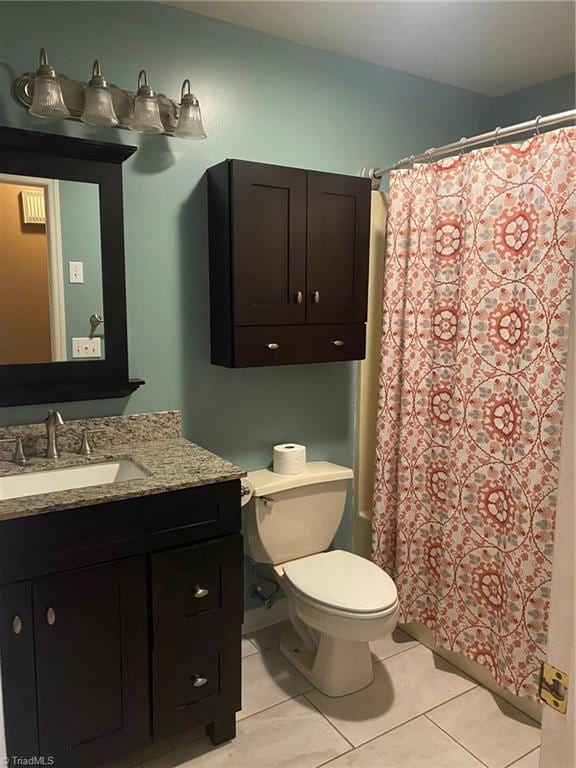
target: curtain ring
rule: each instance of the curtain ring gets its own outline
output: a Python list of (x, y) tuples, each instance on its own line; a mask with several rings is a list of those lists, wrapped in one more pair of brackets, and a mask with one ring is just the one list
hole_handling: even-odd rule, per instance
[(427, 161), (429, 162), (433, 162), (433, 155), (435, 151), (435, 148), (430, 148), (426, 150), (425, 150), (424, 154)]
[(542, 115), (538, 115), (536, 118), (535, 123), (535, 136), (539, 136), (540, 134), (540, 129), (539, 124), (542, 119)]
[(501, 131), (501, 127), (499, 126), (495, 129), (494, 134), (495, 134), (494, 139), (494, 146), (498, 146), (499, 144), (499, 135)]
[(461, 137), (460, 141), (459, 142), (460, 146), (460, 150), (459, 154), (461, 157), (464, 153), (464, 147), (463, 145), (466, 140), (466, 137)]

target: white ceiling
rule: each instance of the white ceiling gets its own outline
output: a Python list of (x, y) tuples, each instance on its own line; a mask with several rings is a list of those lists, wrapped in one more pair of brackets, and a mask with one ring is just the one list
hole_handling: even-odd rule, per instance
[(276, 0), (213, 0), (209, 2), (182, 2), (167, 0), (170, 5), (321, 49), (332, 51), (489, 95), (498, 96), (572, 72), (575, 68), (575, 3), (552, 0), (478, 0), (474, 2), (455, 0), (381, 0), (377, 2), (354, 0), (315, 2)]

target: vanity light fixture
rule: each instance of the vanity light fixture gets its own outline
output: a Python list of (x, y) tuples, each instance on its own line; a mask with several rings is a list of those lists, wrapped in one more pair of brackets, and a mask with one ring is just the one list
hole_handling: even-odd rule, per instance
[(119, 121), (114, 109), (111, 92), (106, 81), (101, 72), (100, 64), (98, 58), (93, 63), (92, 77), (88, 83), (85, 93), (85, 99), (84, 110), (81, 116), (81, 120), (88, 124), (96, 126), (114, 126), (118, 125)]
[(40, 65), (34, 76), (34, 87), (32, 100), (28, 112), (37, 117), (51, 119), (63, 119), (70, 116), (70, 112), (64, 101), (61, 87), (54, 69), (49, 64), (46, 52), (43, 47), (40, 52)]
[(42, 49), (40, 55), (40, 66), (37, 71), (24, 73), (14, 81), (13, 92), (16, 101), (33, 115), (45, 118), (61, 118), (79, 121), (96, 126), (129, 129), (139, 133), (168, 135), (189, 139), (203, 139), (207, 137), (203, 125), (199, 100), (191, 91), (190, 80), (184, 80), (181, 91), (181, 102), (175, 101), (160, 93), (156, 93), (149, 84), (146, 71), (141, 69), (138, 79), (138, 88), (136, 92), (123, 89), (108, 83), (101, 73), (99, 60), (94, 61), (92, 76), (88, 83), (71, 79), (63, 75), (57, 75), (48, 62), (46, 51)]
[(164, 132), (164, 127), (161, 120), (158, 99), (155, 92), (148, 83), (148, 78), (145, 70), (141, 70), (138, 76), (138, 88), (134, 103), (134, 115), (130, 124), (130, 129), (138, 133), (149, 134), (156, 134)]
[[(180, 110), (178, 122), (174, 132), (174, 136), (187, 139), (203, 139), (207, 137), (203, 126), (199, 101), (191, 92), (191, 85), (189, 79), (185, 79), (182, 85)], [(187, 87), (187, 93), (184, 92)]]

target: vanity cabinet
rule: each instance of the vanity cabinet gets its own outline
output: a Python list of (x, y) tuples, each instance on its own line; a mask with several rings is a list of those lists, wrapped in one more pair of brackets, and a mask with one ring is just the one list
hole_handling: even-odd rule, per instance
[(235, 367), (339, 361), (364, 358), (365, 351), (370, 213), (370, 183), (368, 179), (229, 159), (208, 170), (210, 249), (211, 331), (212, 363)]
[(212, 485), (4, 521), (0, 533), (0, 646), (4, 716), (8, 754), (22, 757), (53, 756), (57, 768), (95, 768), (138, 749), (202, 725), (216, 744), (235, 735), (235, 714), (241, 707), (242, 550), (239, 480)]
[[(57, 765), (76, 761), (76, 765), (96, 764), (102, 755), (122, 753), (136, 747), (145, 740), (148, 729), (148, 661), (146, 652), (147, 616), (145, 559), (141, 557), (46, 577), (3, 589), (1, 594), (0, 627), (2, 638), (3, 676), (8, 664), (12, 672), (21, 671), (23, 663), (34, 684), (18, 687), (20, 695), (16, 697), (17, 712), (6, 706), (6, 722), (11, 754), (26, 756), (39, 754), (53, 757)], [(27, 696), (29, 711), (20, 711), (19, 698), (26, 689), (36, 695)], [(32, 722), (30, 711), (37, 711), (36, 723)]]

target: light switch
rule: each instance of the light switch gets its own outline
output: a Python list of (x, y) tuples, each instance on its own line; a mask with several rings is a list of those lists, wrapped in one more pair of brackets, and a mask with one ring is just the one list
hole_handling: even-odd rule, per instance
[(101, 358), (101, 339), (97, 337), (93, 338), (83, 338), (72, 338), (72, 346), (73, 358)]
[(83, 269), (83, 262), (77, 262), (69, 261), (69, 280), (70, 284), (80, 284), (84, 282)]

